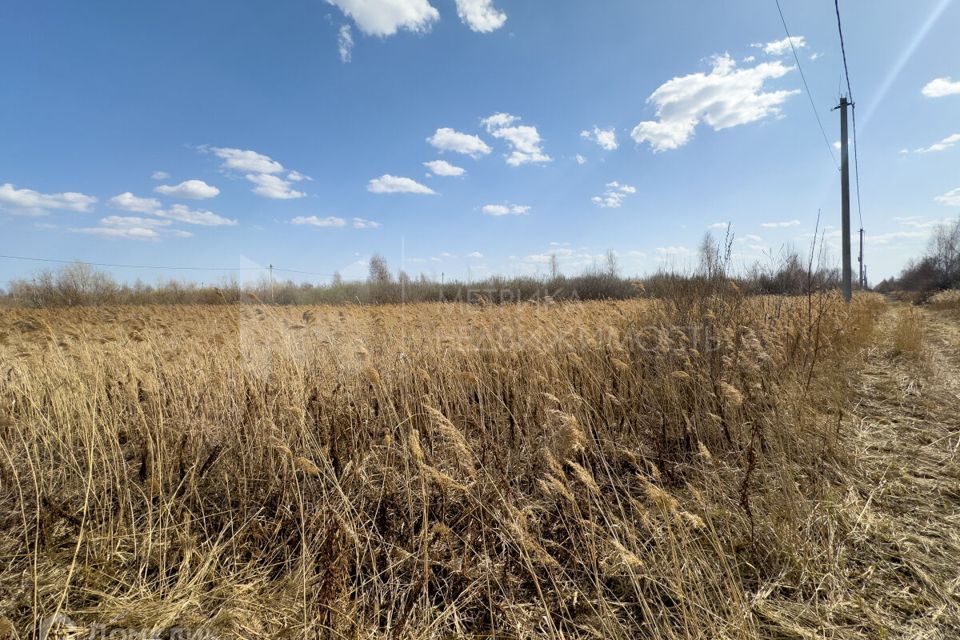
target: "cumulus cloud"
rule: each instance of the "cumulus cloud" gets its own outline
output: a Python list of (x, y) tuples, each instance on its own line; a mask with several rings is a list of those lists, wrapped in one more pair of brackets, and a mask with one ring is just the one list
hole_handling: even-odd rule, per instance
[(363, 33), (382, 37), (395, 35), (400, 29), (414, 32), (424, 32), (429, 30), (434, 22), (440, 19), (439, 12), (426, 0), (326, 0), (331, 4), (338, 7), (343, 13), (352, 19)]
[(410, 178), (393, 176), (388, 173), (380, 177), (370, 180), (367, 189), (371, 193), (385, 194), (396, 193), (405, 193), (435, 195), (435, 192), (427, 186), (421, 184)]
[(175, 185), (161, 185), (154, 188), (154, 192), (167, 196), (185, 199), (194, 199), (196, 200), (212, 198), (219, 195), (220, 191), (217, 187), (210, 185), (203, 181), (194, 179), (185, 181)]
[(766, 81), (782, 77), (795, 68), (778, 61), (761, 63), (753, 67), (740, 69), (728, 54), (713, 57), (711, 72), (701, 72), (673, 78), (662, 85), (646, 100), (656, 106), (657, 120), (640, 122), (630, 134), (637, 143), (649, 143), (655, 152), (677, 149), (689, 142), (698, 124), (703, 122), (717, 131), (757, 121), (780, 113), (780, 106), (799, 90), (763, 91)]
[(802, 223), (798, 220), (791, 220), (787, 221), (770, 222), (761, 223), (760, 227), (773, 229), (776, 228), (786, 228), (799, 226)]
[(431, 137), (427, 138), (427, 142), (438, 150), (459, 153), (477, 158), (490, 153), (491, 149), (479, 136), (459, 132), (451, 128), (439, 128)]
[(536, 127), (532, 126), (515, 124), (521, 118), (505, 113), (497, 113), (481, 121), (489, 133), (496, 138), (504, 140), (509, 144), (512, 150), (506, 157), (507, 164), (511, 166), (520, 166), (526, 164), (551, 162), (552, 158), (543, 151), (541, 137)]
[[(960, 141), (960, 134), (953, 134), (928, 147), (915, 149), (912, 153), (922, 154), (939, 152), (947, 150), (957, 145)], [(905, 153), (909, 153), (909, 151), (904, 150)]]
[(295, 217), (291, 220), (291, 224), (296, 225), (304, 225), (325, 228), (341, 228), (347, 225), (346, 220), (335, 216), (321, 217), (313, 215), (311, 216), (299, 216)]
[(587, 159), (583, 156), (579, 154), (578, 153), (575, 157), (577, 164), (582, 166), (583, 165), (587, 163)]
[(342, 25), (338, 32), (338, 51), (341, 58), (342, 62), (347, 63), (351, 62), (354, 43), (351, 29), (349, 25)]
[(482, 253), (478, 251), (474, 251), (467, 254), (468, 259), (469, 258), (474, 258), (478, 259), (484, 257)]
[(166, 227), (172, 224), (171, 220), (139, 217), (133, 216), (109, 216), (99, 220), (100, 224), (116, 227), (130, 227), (132, 226), (158, 228), (156, 227)]
[(486, 205), (481, 208), (482, 213), (497, 217), (509, 215), (526, 215), (531, 210), (530, 206), (507, 204), (493, 204), (489, 205)]
[(725, 222), (715, 222), (707, 226), (708, 229), (718, 230), (723, 229), (727, 229), (729, 223)]
[(108, 216), (100, 220), (98, 227), (70, 228), (74, 232), (105, 237), (143, 240), (148, 239), (157, 239), (164, 235), (180, 237), (189, 237), (193, 235), (188, 232), (175, 229), (167, 229), (171, 224), (170, 220), (129, 216)]
[(457, 11), (461, 21), (473, 31), (483, 33), (489, 33), (502, 27), (507, 19), (507, 15), (493, 6), (492, 0), (456, 0)]
[(625, 198), (629, 195), (636, 193), (636, 188), (630, 185), (622, 184), (616, 181), (605, 184), (606, 189), (602, 196), (596, 196), (591, 199), (594, 204), (602, 208), (620, 208)]
[(69, 229), (73, 232), (115, 238), (140, 239), (157, 239), (161, 234), (155, 229), (144, 227), (87, 227), (85, 228), (75, 228)]
[(222, 160), (222, 169), (244, 173), (255, 173), (276, 174), (284, 171), (283, 165), (269, 157), (254, 151), (230, 148), (211, 147), (209, 150)]
[(84, 213), (92, 210), (93, 205), (97, 202), (97, 198), (76, 192), (68, 192), (49, 194), (45, 194), (29, 189), (18, 189), (8, 182), (0, 186), (0, 207), (15, 213), (30, 215), (45, 215), (52, 210), (60, 210)]
[(114, 208), (132, 212), (143, 213), (151, 213), (159, 209), (161, 205), (158, 200), (151, 198), (141, 198), (136, 196), (130, 192), (125, 192), (108, 199), (108, 205)]
[(381, 223), (375, 221), (363, 219), (364, 218), (354, 217), (352, 220), (352, 224), (353, 228), (358, 229), (375, 229), (381, 227)]
[(164, 171), (156, 171), (150, 176), (154, 180), (165, 180), (170, 178), (170, 174)]
[(209, 211), (191, 210), (187, 206), (177, 204), (168, 209), (155, 212), (156, 216), (193, 225), (206, 226), (233, 226), (237, 224), (237, 221), (223, 217)]
[(766, 54), (774, 56), (780, 56), (791, 52), (791, 42), (794, 49), (801, 49), (806, 47), (806, 40), (804, 36), (795, 36), (763, 44), (754, 44), (753, 47), (762, 49)]
[(423, 163), (432, 173), (438, 176), (451, 177), (463, 176), (466, 172), (466, 170), (460, 167), (453, 165), (446, 161), (442, 160), (436, 160)]
[[(287, 200), (305, 197), (306, 193), (292, 188), (292, 183), (312, 179), (296, 170), (288, 170), (278, 161), (266, 155), (251, 150), (217, 147), (201, 147), (201, 150), (211, 152), (222, 160), (221, 168), (225, 171), (241, 174), (249, 182), (254, 185), (251, 191), (260, 196), (272, 199)], [(286, 177), (279, 175), (286, 172)]]
[(941, 196), (936, 197), (935, 200), (940, 203), (949, 206), (960, 206), (960, 188), (956, 188), (948, 192)]
[(960, 81), (954, 81), (949, 77), (943, 77), (934, 79), (925, 85), (922, 90), (922, 94), (926, 97), (931, 98), (936, 98), (960, 94)]
[(610, 151), (618, 149), (618, 143), (616, 135), (615, 128), (611, 127), (607, 129), (602, 129), (596, 126), (591, 130), (587, 130), (581, 131), (581, 137), (594, 142), (604, 149)]
[(306, 196), (304, 192), (293, 189), (290, 181), (275, 175), (265, 174), (246, 174), (245, 179), (255, 185), (252, 192), (263, 197), (272, 199), (285, 200), (301, 198)]

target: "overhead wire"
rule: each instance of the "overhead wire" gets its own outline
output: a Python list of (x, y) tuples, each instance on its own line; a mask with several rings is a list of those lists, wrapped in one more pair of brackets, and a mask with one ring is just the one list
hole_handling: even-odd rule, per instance
[(839, 170), (839, 165), (836, 158), (833, 147), (826, 133), (818, 110), (807, 81), (792, 37), (783, 12), (779, 0), (775, 0), (779, 15), (789, 44), (798, 68), (805, 91), (807, 95), (818, 125), (834, 166)]

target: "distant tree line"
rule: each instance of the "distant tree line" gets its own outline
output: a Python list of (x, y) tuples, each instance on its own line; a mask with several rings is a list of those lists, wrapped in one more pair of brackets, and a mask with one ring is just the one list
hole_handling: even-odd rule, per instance
[(79, 261), (54, 271), (42, 271), (32, 278), (13, 281), (0, 300), (8, 306), (48, 307), (123, 304), (213, 304), (270, 303), (284, 305), (421, 303), (426, 302), (456, 302), (480, 304), (498, 304), (579, 300), (618, 300), (637, 297), (668, 297), (684, 291), (700, 293), (733, 281), (746, 294), (798, 295), (837, 287), (840, 283), (838, 269), (813, 266), (812, 260), (804, 261), (797, 252), (787, 251), (765, 265), (755, 264), (743, 273), (733, 275), (731, 267), (732, 235), (719, 242), (708, 233), (700, 247), (698, 267), (686, 272), (664, 269), (642, 279), (622, 276), (615, 253), (608, 252), (604, 266), (594, 266), (577, 275), (564, 275), (560, 271), (556, 257), (551, 260), (549, 274), (544, 276), (489, 277), (479, 281), (466, 282), (458, 280), (439, 282), (423, 274), (414, 279), (402, 270), (394, 274), (382, 256), (376, 254), (370, 259), (367, 279), (359, 281), (346, 281), (336, 273), (331, 282), (322, 284), (272, 281), (265, 277), (255, 282), (242, 284), (235, 280), (228, 280), (216, 286), (173, 280), (155, 284), (118, 282), (109, 275)]
[(898, 291), (912, 292), (924, 297), (943, 290), (960, 288), (960, 216), (954, 221), (940, 225), (935, 229), (928, 243), (927, 249), (920, 258), (910, 261), (898, 277), (885, 279), (877, 285), (876, 289), (883, 293)]

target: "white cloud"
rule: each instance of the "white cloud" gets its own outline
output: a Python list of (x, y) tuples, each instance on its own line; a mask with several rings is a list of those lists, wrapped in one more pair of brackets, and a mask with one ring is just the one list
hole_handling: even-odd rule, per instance
[(170, 235), (180, 237), (192, 237), (191, 233), (185, 231), (173, 229), (165, 229), (171, 224), (170, 220), (129, 216), (111, 216), (100, 219), (98, 227), (76, 228), (69, 229), (74, 232), (112, 238), (137, 239), (141, 240), (158, 238), (162, 235)]
[(165, 180), (170, 178), (170, 174), (164, 171), (156, 171), (150, 176), (154, 180)]
[(919, 229), (931, 229), (955, 221), (954, 217), (947, 217), (936, 219), (930, 219), (920, 216), (908, 216), (904, 217), (894, 217), (893, 219), (902, 225)]
[(451, 177), (461, 176), (465, 174), (466, 170), (460, 167), (453, 165), (446, 161), (442, 160), (436, 160), (423, 163), (432, 173), (438, 176)]
[(356, 217), (352, 218), (352, 224), (353, 228), (358, 229), (373, 229), (381, 227), (381, 223)]
[(798, 226), (802, 223), (798, 220), (788, 220), (790, 221), (769, 222), (765, 223), (761, 223), (760, 227), (767, 228), (786, 228)]
[(575, 157), (576, 162), (581, 166), (587, 163), (587, 159), (583, 156), (579, 154), (578, 153)]
[(312, 178), (303, 174), (297, 171), (290, 171), (287, 176), (287, 180), (294, 182), (307, 181), (312, 181)]
[(194, 225), (207, 226), (233, 226), (237, 224), (236, 220), (227, 219), (212, 212), (192, 210), (186, 206), (177, 204), (166, 210), (158, 211), (154, 214), (159, 217)]
[(824, 54), (817, 52), (810, 54), (809, 58), (811, 61), (815, 61), (824, 56), (822, 55)]
[(354, 44), (351, 27), (345, 24), (341, 26), (338, 32), (338, 51), (342, 62), (347, 63), (351, 62), (352, 56), (352, 51)]
[(501, 128), (508, 127), (520, 120), (520, 118), (507, 113), (499, 112), (481, 120), (481, 124), (490, 132)]
[(487, 33), (500, 29), (507, 21), (507, 15), (494, 7), (491, 0), (456, 0), (458, 15), (463, 23), (470, 27), (474, 32)]
[(70, 230), (74, 232), (106, 237), (136, 239), (157, 239), (160, 235), (157, 230), (151, 228), (141, 227), (89, 227), (87, 228), (75, 228)]
[(243, 173), (259, 173), (274, 174), (284, 171), (283, 165), (267, 156), (251, 150), (244, 150), (233, 148), (225, 148), (213, 147), (209, 149), (218, 157), (223, 160), (222, 168)]
[(524, 164), (552, 162), (552, 158), (543, 152), (541, 137), (536, 127), (524, 125), (513, 125), (521, 118), (505, 113), (497, 113), (481, 121), (489, 133), (496, 138), (506, 140), (513, 150), (507, 157), (506, 163), (511, 166), (519, 166)]
[(479, 259), (484, 257), (482, 253), (478, 251), (474, 251), (467, 254), (468, 259), (469, 258), (475, 258)]
[(763, 49), (764, 53), (775, 56), (780, 56), (791, 52), (791, 41), (794, 49), (803, 49), (806, 45), (806, 41), (804, 36), (794, 36), (771, 42), (764, 44), (754, 44), (753, 47)]
[(146, 227), (155, 228), (168, 226), (172, 224), (171, 220), (138, 217), (134, 216), (110, 216), (100, 219), (100, 224), (113, 227)]
[(463, 133), (450, 128), (439, 128), (431, 137), (427, 138), (427, 142), (439, 150), (460, 153), (476, 158), (490, 153), (491, 149), (484, 141), (477, 136)]
[(406, 30), (414, 32), (424, 32), (429, 30), (433, 23), (440, 19), (439, 12), (426, 0), (326, 0), (331, 4), (336, 6), (346, 15), (354, 20), (360, 30), (366, 34), (384, 37), (394, 35), (399, 30)]
[(348, 223), (342, 218), (331, 216), (321, 218), (312, 214), (312, 216), (299, 216), (295, 217), (291, 220), (291, 224), (296, 225), (305, 225), (326, 228), (342, 228)]
[(141, 198), (136, 196), (130, 192), (125, 192), (108, 199), (108, 205), (114, 208), (132, 212), (143, 213), (151, 213), (159, 209), (161, 205), (158, 200), (151, 198)]
[(629, 195), (636, 193), (636, 188), (630, 185), (622, 184), (616, 181), (605, 184), (606, 189), (602, 196), (594, 196), (591, 200), (594, 204), (602, 208), (620, 208), (625, 198)]
[(509, 215), (526, 215), (531, 210), (530, 206), (515, 205), (509, 204), (492, 204), (490, 205), (486, 205), (481, 208), (482, 213), (497, 217)]
[(410, 178), (393, 176), (388, 173), (380, 177), (370, 180), (367, 189), (371, 193), (385, 194), (392, 193), (405, 193), (435, 195), (435, 192), (427, 186), (421, 184)]
[(922, 93), (925, 97), (932, 98), (936, 98), (960, 94), (960, 81), (954, 81), (949, 77), (944, 77), (935, 79), (931, 81), (922, 88)]
[(725, 230), (728, 226), (728, 222), (717, 222), (708, 225), (707, 228), (710, 229), (717, 229), (717, 230), (721, 229)]
[(596, 126), (591, 130), (585, 130), (580, 133), (581, 137), (594, 142), (604, 149), (609, 151), (616, 150), (619, 146), (617, 141), (615, 128), (611, 127), (607, 129), (602, 129)]
[(97, 202), (97, 198), (76, 192), (69, 192), (50, 194), (45, 194), (29, 189), (17, 189), (10, 183), (0, 184), (0, 208), (28, 215), (45, 215), (51, 210), (61, 210), (85, 213), (91, 211), (93, 205)]
[(657, 255), (659, 260), (663, 260), (674, 257), (688, 257), (694, 255), (694, 251), (684, 246), (669, 246), (667, 247), (659, 247), (655, 249)]
[(960, 206), (960, 188), (956, 188), (941, 196), (936, 197), (935, 200), (940, 203), (950, 206)]
[(794, 69), (778, 61), (762, 63), (750, 68), (738, 69), (735, 61), (727, 54), (713, 57), (711, 73), (699, 72), (671, 79), (659, 87), (646, 101), (655, 105), (658, 120), (640, 122), (630, 134), (637, 143), (648, 142), (656, 153), (676, 149), (688, 143), (698, 124), (703, 122), (717, 131), (757, 121), (780, 113), (780, 105), (799, 90), (763, 92), (764, 84), (769, 80), (782, 77)]
[(886, 245), (893, 242), (907, 240), (926, 239), (930, 234), (929, 230), (925, 231), (918, 230), (914, 231), (901, 231), (882, 234), (865, 234), (865, 243), (873, 245)]
[[(919, 148), (913, 151), (913, 153), (922, 154), (939, 152), (947, 150), (960, 143), (960, 134), (953, 134), (930, 146), (925, 148)], [(903, 151), (909, 153), (909, 151), (905, 150)]]
[(212, 198), (220, 194), (220, 190), (216, 187), (208, 184), (201, 180), (186, 180), (176, 185), (161, 185), (154, 188), (154, 192), (164, 195), (178, 198), (199, 200)]
[(298, 191), (292, 188), (290, 181), (275, 175), (265, 174), (246, 174), (244, 178), (255, 185), (251, 191), (260, 196), (272, 199), (285, 200), (301, 198), (306, 196), (305, 192)]

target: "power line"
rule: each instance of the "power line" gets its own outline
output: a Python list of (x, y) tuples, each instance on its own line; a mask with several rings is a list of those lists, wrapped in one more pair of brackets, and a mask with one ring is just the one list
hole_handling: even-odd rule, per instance
[[(124, 268), (181, 271), (212, 271), (216, 272), (231, 271), (265, 271), (267, 267), (202, 267), (158, 265), (127, 264), (105, 263), (80, 261), (7, 255), (0, 255), (1, 259), (60, 264), (81, 264), (89, 266), (105, 268)], [(274, 267), (274, 271), (328, 277), (332, 277), (332, 274), (278, 268)]]
[(835, 0), (835, 7), (839, 34), (845, 75), (848, 91), (848, 96), (852, 102), (853, 99), (846, 54), (839, 7), (839, 0)]
[(860, 194), (858, 156), (857, 134), (856, 123), (856, 105), (853, 97), (845, 47), (845, 43), (842, 28), (842, 24), (839, 6), (839, 0), (835, 0), (835, 8), (845, 76), (848, 93), (848, 97), (853, 106), (853, 112), (852, 116), (853, 126), (855, 173), (855, 178), (859, 219), (861, 229), (863, 228), (862, 209)]
[(834, 165), (839, 169), (834, 150), (827, 135), (808, 84), (788, 27), (779, 0), (775, 0), (777, 8), (795, 60), (802, 79), (803, 84), (818, 125)]
[(261, 267), (246, 267), (228, 268), (206, 267), (167, 266), (157, 265), (119, 264), (90, 262), (75, 260), (67, 260), (29, 257), (6, 255), (0, 255), (0, 258), (5, 259), (48, 263), (69, 264), (82, 264), (90, 266), (109, 268), (126, 268), (168, 270), (199, 271), (246, 271), (261, 270)]
[(323, 273), (289, 269), (285, 269), (274, 267), (273, 270), (278, 272), (293, 273), (295, 274), (310, 275), (325, 277), (333, 277), (334, 274), (330, 273)]

